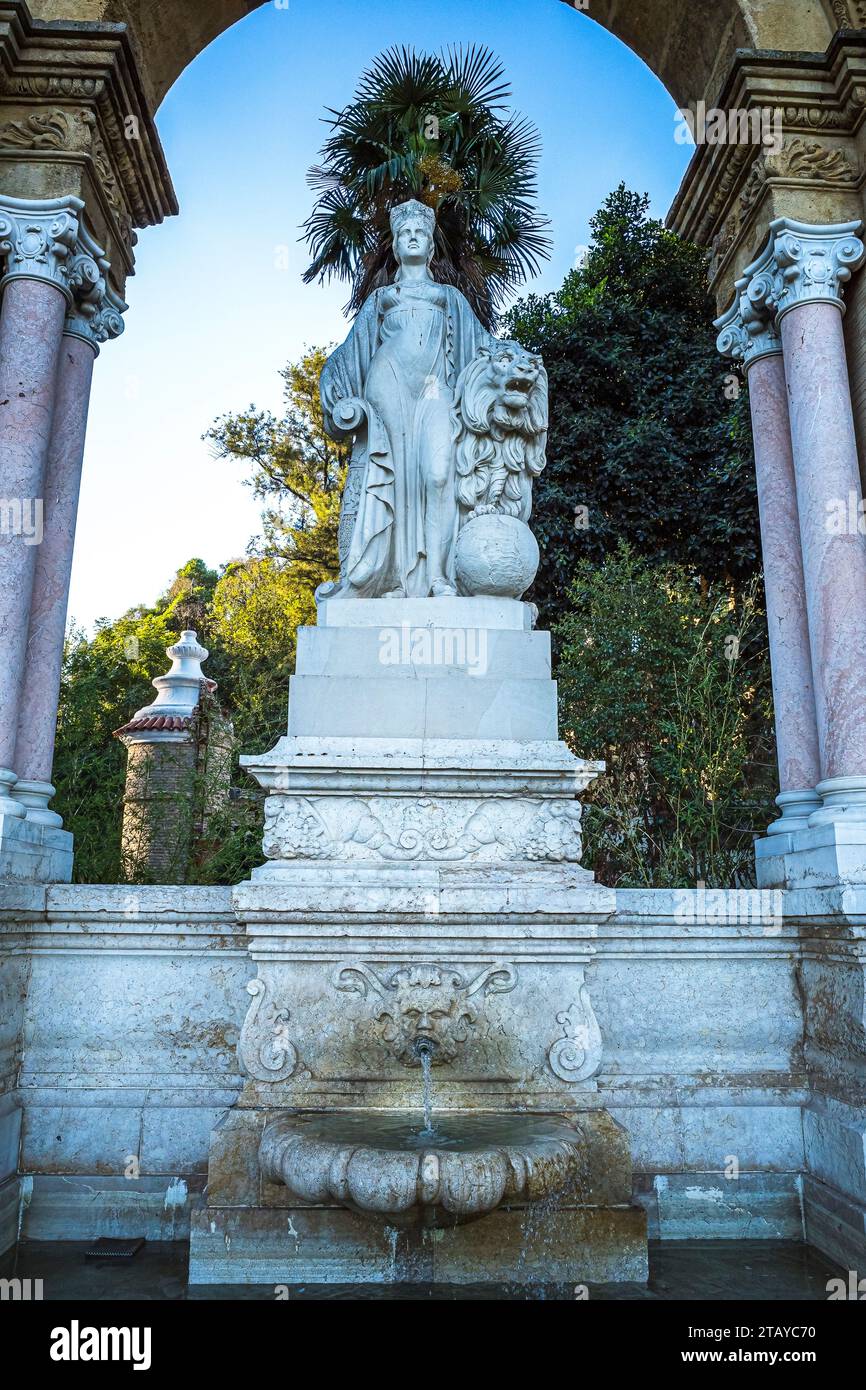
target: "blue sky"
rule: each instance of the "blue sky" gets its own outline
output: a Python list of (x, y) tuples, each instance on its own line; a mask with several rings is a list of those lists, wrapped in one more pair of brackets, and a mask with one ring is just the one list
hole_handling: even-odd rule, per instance
[(127, 284), (126, 333), (103, 350), (96, 364), (69, 615), (88, 628), (98, 616), (115, 617), (137, 602), (152, 602), (184, 561), (197, 554), (215, 567), (241, 554), (258, 526), (258, 508), (234, 464), (213, 460), (200, 436), (217, 414), (255, 404), (280, 409), (279, 368), (309, 345), (337, 341), (345, 335), (345, 286), (304, 286), (300, 278), (308, 260), (298, 230), (312, 203), (305, 177), (326, 133), (320, 117), (350, 100), (358, 77), (378, 52), (396, 43), (434, 50), (453, 43), (486, 43), (503, 59), (517, 109), (536, 123), (545, 145), (539, 171), (539, 206), (551, 219), (555, 254), (531, 288), (556, 289), (589, 236), (588, 219), (618, 181), (650, 194), (654, 215), (665, 216), (691, 151), (674, 140), (674, 102), (640, 59), (592, 20), (556, 0), (288, 0), (287, 6), (276, 1), (256, 11), (219, 38), (178, 78), (156, 119), (179, 199), (181, 216), (139, 234), (136, 275)]

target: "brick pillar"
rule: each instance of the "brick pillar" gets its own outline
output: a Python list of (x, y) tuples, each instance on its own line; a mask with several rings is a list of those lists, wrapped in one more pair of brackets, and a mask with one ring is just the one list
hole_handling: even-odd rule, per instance
[(128, 753), (122, 835), (122, 861), (124, 878), (131, 882), (180, 883), (187, 881), (194, 842), (203, 832), (207, 818), (218, 803), (223, 779), (228, 787), (230, 760), (220, 755), (229, 729), (214, 700), (215, 683), (202, 675), (201, 664), (209, 655), (192, 630), (185, 630), (180, 641), (166, 650), (173, 663), (167, 674), (152, 681), (159, 694), (152, 704), (141, 709), (115, 735), (125, 743)]

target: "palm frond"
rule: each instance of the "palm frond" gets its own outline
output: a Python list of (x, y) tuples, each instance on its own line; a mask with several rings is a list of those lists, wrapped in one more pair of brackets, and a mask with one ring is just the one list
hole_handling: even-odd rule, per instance
[(308, 173), (308, 183), (319, 197), (303, 228), (313, 259), (303, 279), (339, 277), (352, 283), (351, 308), (357, 310), (371, 291), (393, 278), (395, 267), (390, 242), (389, 211), (397, 203), (415, 195), (437, 208), (436, 247), (431, 269), (435, 279), (458, 286), (483, 322), (490, 327), (509, 294), (551, 254), (546, 220), (536, 212), (536, 169), (542, 143), (533, 124), (506, 107), (511, 90), (500, 61), (486, 46), (453, 47), (441, 55), (420, 54), (405, 46), (388, 49), (362, 74), (353, 101), (341, 110), (329, 109), (325, 120), (329, 130), (319, 161)]
[(483, 108), (491, 112), (505, 109), (505, 101), (511, 94), (510, 83), (501, 80), (505, 70), (500, 60), (486, 47), (477, 48), (473, 45), (466, 48), (460, 46), (449, 48), (445, 68), (447, 76), (449, 98), (459, 102), (459, 109), (470, 112), (475, 108)]

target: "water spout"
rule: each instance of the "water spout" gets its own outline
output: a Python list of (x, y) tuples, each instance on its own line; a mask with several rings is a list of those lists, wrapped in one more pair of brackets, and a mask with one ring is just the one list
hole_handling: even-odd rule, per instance
[(437, 1045), (435, 1039), (423, 1035), (417, 1037), (414, 1041), (412, 1051), (421, 1064), (423, 1083), (424, 1135), (433, 1135), (432, 1110), (432, 1061)]

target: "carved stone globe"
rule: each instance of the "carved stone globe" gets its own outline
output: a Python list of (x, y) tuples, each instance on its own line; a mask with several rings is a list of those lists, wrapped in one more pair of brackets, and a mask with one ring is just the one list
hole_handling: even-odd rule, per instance
[(540, 559), (538, 545), (529, 527), (515, 516), (497, 512), (473, 515), (460, 530), (456, 544), (455, 569), (459, 591), (466, 596), (486, 595), (519, 599), (531, 584), (536, 574)]

